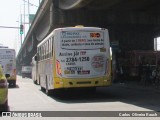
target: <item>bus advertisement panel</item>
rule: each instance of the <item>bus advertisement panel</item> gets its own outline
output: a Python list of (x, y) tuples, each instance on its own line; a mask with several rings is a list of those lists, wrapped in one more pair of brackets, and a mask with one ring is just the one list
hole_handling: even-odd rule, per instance
[(56, 64), (61, 64), (61, 68), (63, 72), (61, 73), (61, 77), (70, 78), (89, 78), (98, 77), (103, 75), (106, 73), (107, 63), (109, 59), (109, 58), (106, 57), (109, 56), (109, 48), (105, 48), (104, 45), (105, 45), (104, 40), (105, 40), (104, 36), (104, 32), (100, 31), (82, 31), (78, 30), (80, 31), (62, 31), (60, 34), (60, 43), (59, 52), (56, 52)]

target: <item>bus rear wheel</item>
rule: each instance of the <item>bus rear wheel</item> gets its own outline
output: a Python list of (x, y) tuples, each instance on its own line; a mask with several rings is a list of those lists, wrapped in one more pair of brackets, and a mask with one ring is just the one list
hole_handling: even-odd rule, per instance
[(16, 81), (15, 80), (7, 82), (9, 83), (9, 87), (16, 87)]
[(36, 84), (37, 84), (37, 80), (33, 80), (33, 83)]
[(48, 90), (48, 88), (46, 88), (46, 92), (47, 96), (51, 96), (53, 92), (52, 90)]

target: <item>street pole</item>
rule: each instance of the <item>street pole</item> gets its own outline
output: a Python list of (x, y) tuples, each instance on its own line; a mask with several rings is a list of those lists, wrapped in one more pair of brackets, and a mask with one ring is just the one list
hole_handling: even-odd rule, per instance
[(30, 4), (29, 0), (28, 0), (28, 14), (29, 24), (29, 28), (30, 26), (30, 5), (29, 4)]
[(24, 3), (24, 30), (23, 28), (24, 32), (24, 40), (25, 38), (25, 0)]
[[(22, 26), (22, 14), (20, 14), (20, 23)], [(22, 47), (22, 34), (20, 34), (21, 47)], [(19, 30), (19, 32), (20, 32), (20, 31)]]

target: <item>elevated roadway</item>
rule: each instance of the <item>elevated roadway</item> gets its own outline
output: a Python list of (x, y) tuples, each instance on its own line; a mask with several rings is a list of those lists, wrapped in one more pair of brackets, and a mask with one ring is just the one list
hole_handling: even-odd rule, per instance
[(17, 59), (17, 63), (18, 71), (20, 71), (22, 65), (30, 65), (31, 59), (36, 52), (37, 48), (37, 44), (41, 42), (53, 29), (60, 27), (65, 27), (78, 25), (103, 27), (109, 29), (110, 38), (111, 42), (114, 41), (118, 41), (119, 45), (119, 49), (122, 51), (132, 50), (134, 49), (153, 50), (153, 44), (154, 38), (160, 36), (160, 0), (43, 0), (41, 3), (30, 28), (26, 36), (22, 46), (18, 54)]

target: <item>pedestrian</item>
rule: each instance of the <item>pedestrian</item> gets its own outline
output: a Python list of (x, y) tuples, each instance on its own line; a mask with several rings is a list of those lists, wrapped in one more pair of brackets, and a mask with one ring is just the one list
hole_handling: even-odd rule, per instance
[(124, 67), (121, 63), (119, 67), (119, 68), (118, 72), (119, 70), (119, 76), (120, 84), (124, 84)]

